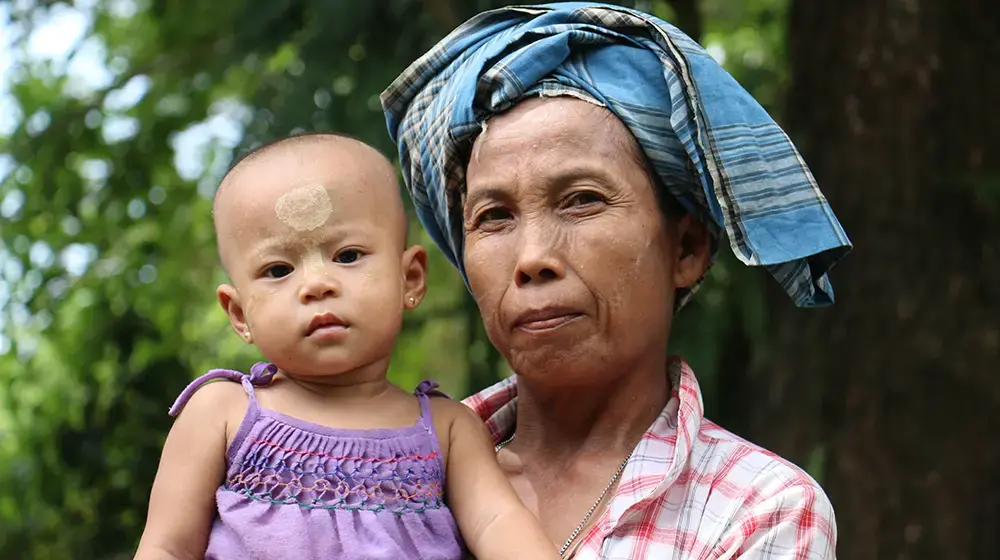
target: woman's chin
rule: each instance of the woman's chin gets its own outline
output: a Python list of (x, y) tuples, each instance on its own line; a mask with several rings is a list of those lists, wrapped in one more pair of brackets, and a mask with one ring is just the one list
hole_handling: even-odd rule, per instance
[(551, 343), (538, 345), (512, 347), (508, 356), (508, 362), (514, 372), (528, 383), (554, 386), (576, 386), (601, 385), (595, 378), (607, 375), (609, 360), (601, 345), (595, 343), (588, 337), (565, 345)]

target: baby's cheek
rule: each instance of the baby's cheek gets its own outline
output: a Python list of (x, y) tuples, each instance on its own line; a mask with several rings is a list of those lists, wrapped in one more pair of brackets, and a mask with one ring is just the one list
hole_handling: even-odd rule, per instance
[(254, 327), (260, 322), (258, 316), (259, 303), (260, 299), (252, 296), (246, 298), (243, 302), (243, 310), (246, 322)]
[(260, 325), (262, 321), (268, 319), (268, 303), (273, 301), (274, 296), (270, 293), (255, 292), (249, 294), (244, 303), (244, 312), (248, 321), (253, 325)]
[(399, 290), (393, 289), (382, 290), (382, 295), (378, 297), (370, 298), (365, 310), (363, 310), (364, 314), (381, 323), (390, 324), (395, 321), (401, 316), (403, 311), (402, 300), (402, 296)]
[(300, 330), (304, 330), (313, 316), (297, 302), (293, 299), (263, 292), (253, 297), (247, 307), (247, 318), (255, 334), (255, 339), (265, 343), (281, 345), (289, 344), (300, 335)]

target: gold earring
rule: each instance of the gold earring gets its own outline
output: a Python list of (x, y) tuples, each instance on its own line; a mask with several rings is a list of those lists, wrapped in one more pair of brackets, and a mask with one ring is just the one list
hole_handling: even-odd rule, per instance
[(409, 297), (409, 302), (411, 306), (414, 306), (416, 301), (415, 297), (411, 297), (413, 296)]

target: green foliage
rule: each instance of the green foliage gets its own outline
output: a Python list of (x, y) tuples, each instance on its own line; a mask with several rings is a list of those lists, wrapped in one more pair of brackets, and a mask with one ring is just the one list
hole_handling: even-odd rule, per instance
[[(0, 505), (0, 558), (104, 558), (128, 555), (140, 533), (159, 450), (170, 423), (165, 409), (193, 375), (218, 365), (246, 369), (259, 357), (233, 335), (214, 299), (214, 286), (224, 280), (217, 265), (209, 207), (215, 184), (236, 153), (295, 130), (335, 130), (353, 134), (392, 155), (377, 97), (396, 74), (458, 22), (500, 1), (397, 0), (373, 2), (345, 0), (220, 1), (96, 0), (78, 5), (89, 23), (75, 52), (98, 59), (100, 72), (74, 76), (63, 62), (32, 59), (28, 47), (32, 24), (68, 10), (65, 4), (49, 2), (1, 2), (17, 25), (0, 32), (14, 47), (9, 91), (16, 103), (16, 121), (0, 126), (0, 269)], [(406, 388), (427, 376), (440, 380), (448, 393), (461, 397), (508, 372), (483, 333), (479, 315), (456, 272), (436, 249), (430, 249), (430, 292), (421, 309), (407, 318), (389, 375)], [(772, 109), (784, 84), (781, 40), (783, 1), (759, 0), (742, 5), (703, 1), (704, 43), (721, 45), (729, 68)], [(748, 273), (726, 256), (701, 295), (680, 317), (676, 345), (700, 371), (711, 405), (717, 361), (727, 333), (738, 323), (745, 332), (758, 332), (763, 320), (757, 271)], [(195, 161), (181, 162), (177, 148), (194, 130), (207, 139)], [(412, 239), (430, 248), (430, 241), (413, 220)], [(648, 8), (670, 17), (667, 2), (651, 2)]]
[(784, 92), (788, 82), (788, 72), (785, 45), (786, 20), (789, 0), (751, 0), (744, 2), (731, 2), (727, 0), (702, 0), (701, 4), (706, 24), (705, 33), (701, 42), (708, 48), (724, 53), (723, 66), (776, 118), (780, 119)]

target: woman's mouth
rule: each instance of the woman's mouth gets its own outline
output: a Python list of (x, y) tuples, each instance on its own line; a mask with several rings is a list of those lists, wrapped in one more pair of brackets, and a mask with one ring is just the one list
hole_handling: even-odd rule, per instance
[(525, 331), (534, 333), (538, 333), (555, 330), (582, 317), (583, 313), (567, 308), (545, 308), (547, 309), (534, 310), (521, 314), (516, 320), (514, 324), (515, 328)]

